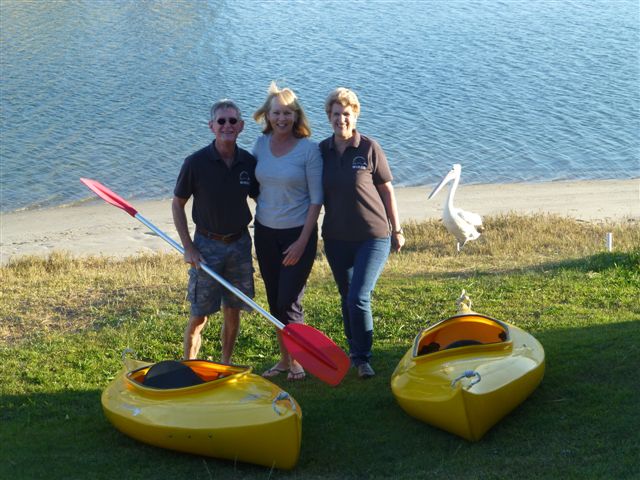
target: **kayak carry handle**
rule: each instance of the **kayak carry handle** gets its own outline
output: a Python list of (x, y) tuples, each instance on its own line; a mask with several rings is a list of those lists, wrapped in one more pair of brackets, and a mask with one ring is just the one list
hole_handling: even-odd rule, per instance
[(136, 353), (133, 349), (129, 348), (125, 348), (122, 352), (121, 357), (122, 362), (125, 363), (126, 363), (128, 353), (129, 354), (136, 355)]
[(130, 371), (134, 369), (135, 367), (133, 360), (135, 358), (137, 358), (137, 353), (133, 349), (129, 348), (125, 348), (122, 352), (121, 356), (121, 360), (124, 366)]
[(296, 407), (295, 403), (291, 397), (287, 392), (283, 391), (276, 396), (272, 402), (273, 409), (278, 415), (282, 416), (285, 412), (278, 409), (277, 402), (285, 400), (288, 400), (291, 405), (291, 408), (294, 413), (296, 411)]
[(473, 370), (466, 370), (465, 372), (456, 378), (451, 382), (451, 388), (455, 388), (457, 382), (458, 382), (464, 378), (470, 378), (477, 377), (477, 379), (471, 382), (466, 388), (469, 389), (473, 386), (481, 381), (481, 375), (477, 372)]

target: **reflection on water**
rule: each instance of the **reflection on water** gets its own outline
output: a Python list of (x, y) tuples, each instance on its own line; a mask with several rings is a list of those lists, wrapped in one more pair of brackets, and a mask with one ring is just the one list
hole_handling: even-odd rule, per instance
[(487, 0), (476, 2), (442, 2), (438, 0), (399, 2), (266, 2), (110, 1), (28, 2), (2, 0), (0, 16), (2, 211), (77, 201), (90, 196), (77, 179), (82, 176), (96, 177), (126, 197), (160, 197), (170, 195), (183, 158), (211, 140), (206, 123), (210, 103), (223, 96), (238, 100), (248, 121), (239, 143), (249, 149), (261, 129), (249, 117), (263, 101), (270, 80), (275, 79), (296, 90), (312, 122), (313, 138), (318, 141), (330, 134), (322, 104), (329, 90), (342, 84), (358, 91), (362, 105), (359, 130), (379, 140), (391, 161), (397, 185), (433, 184), (456, 162), (463, 164), (464, 184), (565, 179), (622, 178), (639, 175), (639, 8), (636, 0), (506, 2)]

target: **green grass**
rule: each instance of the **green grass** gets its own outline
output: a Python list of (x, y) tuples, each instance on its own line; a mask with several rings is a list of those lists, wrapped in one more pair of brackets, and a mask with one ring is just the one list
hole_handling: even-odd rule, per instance
[[(84, 479), (89, 478), (290, 479), (465, 478), (637, 478), (640, 422), (638, 367), (640, 363), (640, 227), (637, 223), (591, 224), (556, 217), (512, 215), (488, 219), (486, 234), (457, 256), (451, 239), (437, 221), (404, 226), (410, 243), (402, 254), (391, 257), (374, 293), (375, 340), (373, 365), (379, 375), (368, 381), (359, 381), (352, 370), (338, 388), (331, 388), (312, 378), (297, 384), (275, 379), (300, 402), (304, 414), (301, 456), (297, 468), (288, 472), (170, 452), (139, 443), (115, 431), (102, 414), (99, 394), (119, 370), (121, 350), (132, 347), (140, 358), (156, 361), (179, 357), (188, 308), (185, 298), (186, 268), (177, 255), (142, 256), (118, 262), (102, 258), (76, 259), (60, 253), (47, 259), (27, 258), (0, 268), (0, 478)], [(419, 329), (455, 313), (455, 301), (463, 287), (471, 295), (475, 310), (514, 324), (532, 333), (545, 346), (547, 365), (544, 381), (531, 397), (489, 431), (480, 442), (471, 443), (412, 419), (396, 405), (389, 386), (391, 373)], [(304, 298), (308, 321), (344, 346), (337, 293), (326, 262), (320, 254)], [(258, 314), (243, 317), (241, 334), (234, 355), (235, 363), (252, 365), (258, 373), (276, 361), (277, 349), (273, 328)], [(202, 357), (220, 358), (218, 317), (206, 328)], [(616, 252), (603, 252), (604, 232), (614, 231)], [(257, 279), (257, 302), (266, 305), (261, 281)]]

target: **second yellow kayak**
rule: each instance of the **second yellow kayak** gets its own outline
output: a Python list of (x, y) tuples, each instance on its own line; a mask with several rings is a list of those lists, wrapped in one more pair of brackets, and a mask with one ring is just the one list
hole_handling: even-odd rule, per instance
[(427, 423), (472, 441), (479, 440), (488, 430), (529, 396), (541, 382), (544, 373), (545, 357), (542, 345), (532, 336), (519, 328), (483, 315), (468, 311), (442, 321), (424, 330), (417, 335), (411, 349), (403, 356), (392, 376), (391, 387), (398, 404), (409, 414)]

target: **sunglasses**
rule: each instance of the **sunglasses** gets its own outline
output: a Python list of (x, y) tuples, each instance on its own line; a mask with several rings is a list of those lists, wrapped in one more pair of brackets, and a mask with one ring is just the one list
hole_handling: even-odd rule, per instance
[(238, 121), (238, 119), (236, 118), (220, 118), (215, 121), (220, 125), (225, 125), (227, 121), (232, 125), (235, 125)]

